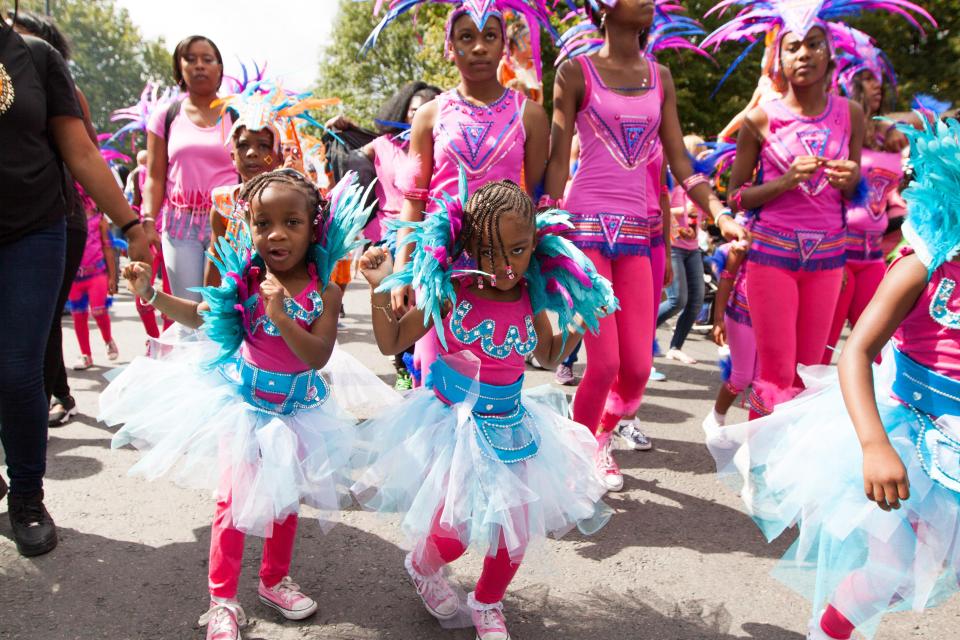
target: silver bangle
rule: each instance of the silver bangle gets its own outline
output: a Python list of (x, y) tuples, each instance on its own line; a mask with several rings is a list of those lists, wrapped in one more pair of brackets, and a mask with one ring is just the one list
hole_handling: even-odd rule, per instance
[(159, 292), (155, 287), (152, 287), (153, 293), (149, 300), (144, 300), (141, 296), (141, 301), (147, 306), (153, 306), (154, 303), (158, 296)]

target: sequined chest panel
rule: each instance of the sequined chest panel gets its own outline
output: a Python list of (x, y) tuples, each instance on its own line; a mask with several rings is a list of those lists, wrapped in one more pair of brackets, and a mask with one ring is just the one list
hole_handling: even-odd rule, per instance
[(934, 293), (929, 306), (929, 312), (932, 319), (943, 327), (954, 330), (960, 330), (960, 311), (954, 311), (947, 308), (952, 299), (954, 302), (953, 306), (960, 308), (960, 295), (955, 297), (956, 283), (953, 279), (944, 277), (940, 281)]
[(509, 89), (494, 103), (484, 106), (472, 104), (463, 99), (455, 89), (436, 98), (440, 103), (440, 111), (435, 134), (435, 162), (438, 166), (449, 162), (455, 174), (457, 165), (462, 165), (471, 179), (482, 176), (513, 153), (517, 160), (516, 175), (520, 174), (525, 138), (522, 119), (524, 97)]
[[(284, 307), (287, 316), (296, 321), (306, 328), (323, 314), (323, 304), (321, 294), (314, 288), (306, 296), (306, 305), (302, 304), (295, 298), (285, 298)], [(256, 314), (249, 323), (249, 335), (253, 335), (261, 328), (268, 336), (279, 337), (281, 332), (266, 314), (262, 300), (258, 299)]]
[(468, 330), (465, 325), (472, 322), (466, 318), (474, 307), (472, 303), (466, 300), (461, 300), (451, 315), (450, 322), (450, 331), (457, 340), (465, 345), (470, 345), (479, 342), (481, 350), (488, 356), (502, 360), (511, 356), (514, 352), (523, 358), (532, 353), (537, 346), (538, 341), (532, 316), (528, 314), (524, 316), (524, 328), (525, 338), (521, 338), (521, 331), (516, 325), (510, 325), (502, 343), (497, 344), (495, 337), (498, 322), (492, 319), (484, 319)]

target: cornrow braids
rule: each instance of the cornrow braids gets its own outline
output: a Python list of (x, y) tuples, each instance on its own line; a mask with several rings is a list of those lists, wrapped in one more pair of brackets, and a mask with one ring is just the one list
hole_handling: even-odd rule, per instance
[[(458, 254), (471, 247), (489, 246), (492, 250), (498, 244), (504, 263), (509, 265), (509, 259), (502, 238), (500, 228), (500, 217), (514, 211), (532, 224), (535, 216), (534, 205), (527, 193), (515, 183), (508, 179), (484, 184), (469, 198), (463, 216), (463, 221)], [(478, 251), (479, 255), (475, 256), (478, 269), (482, 271), (486, 265), (490, 267), (488, 273), (495, 274), (495, 262), (493, 256), (489, 256), (489, 266), (483, 263), (483, 251)]]
[(305, 197), (308, 217), (322, 229), (325, 223), (328, 213), (325, 201), (316, 187), (307, 178), (297, 171), (287, 168), (283, 168), (257, 175), (244, 184), (238, 199), (238, 207), (242, 207), (249, 223), (251, 212), (251, 206), (254, 200), (260, 198), (267, 187), (280, 185), (291, 188), (299, 192)]

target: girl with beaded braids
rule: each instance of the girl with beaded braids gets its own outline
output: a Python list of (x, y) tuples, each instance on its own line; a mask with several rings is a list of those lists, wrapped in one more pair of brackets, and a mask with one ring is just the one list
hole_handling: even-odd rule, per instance
[[(586, 533), (595, 532), (609, 517), (601, 498), (605, 490), (592, 472), (595, 441), (583, 428), (558, 413), (542, 394), (521, 393), (526, 356), (532, 353), (547, 367), (560, 361), (577, 345), (583, 327), (596, 331), (599, 316), (617, 309), (610, 287), (580, 251), (555, 233), (569, 227), (565, 212), (551, 211), (536, 215), (528, 194), (512, 181), (497, 181), (482, 186), (469, 199), (466, 173), (461, 170), (459, 196), (442, 198), (440, 209), (424, 222), (406, 223), (412, 260), (395, 274), (390, 254), (378, 246), (366, 251), (359, 268), (371, 285), (373, 322), (378, 345), (385, 355), (399, 352), (434, 328), (444, 351), (431, 366), (432, 387), (415, 390), (390, 414), (361, 426), (358, 466), (366, 470), (352, 489), (364, 508), (403, 515), (402, 528), (412, 549), (404, 564), (428, 611), (442, 621), (457, 617), (460, 601), (441, 570), (472, 546), (486, 555), (478, 583), (466, 600), (480, 640), (509, 639), (500, 603), (530, 544), (550, 534), (559, 535), (576, 526)], [(407, 283), (415, 287), (417, 305), (398, 320), (390, 305), (390, 289)], [(462, 252), (476, 261), (477, 269), (460, 270), (454, 265)], [(555, 334), (546, 311), (558, 312), (561, 334)]]
[(261, 601), (289, 619), (300, 620), (315, 613), (317, 606), (288, 576), (301, 502), (319, 509), (321, 526), (328, 529), (340, 508), (348, 501), (346, 474), (354, 439), (353, 421), (336, 405), (320, 372), (333, 353), (342, 292), (328, 283), (336, 261), (353, 249), (369, 213), (366, 197), (350, 173), (331, 191), (329, 205), (307, 179), (292, 169), (283, 169), (254, 176), (244, 186), (239, 197), (245, 218), (220, 239), (216, 263), (223, 284), (200, 289), (201, 304), (154, 290), (148, 265), (134, 261), (122, 273), (131, 291), (179, 323), (202, 330), (209, 339), (167, 342), (151, 350), (157, 358), (136, 358), (101, 395), (101, 418), (109, 425), (124, 424), (112, 439), (114, 448), (130, 443), (145, 452), (130, 473), (152, 479), (176, 469), (174, 479), (188, 486), (216, 490), (217, 506), (212, 529), (209, 568), (210, 609), (199, 622), (208, 625), (207, 639), (237, 638), (246, 618), (236, 598), (245, 533), (265, 537), (258, 594)]
[[(602, 319), (600, 333), (584, 338), (589, 362), (574, 403), (574, 419), (585, 425), (598, 438), (597, 472), (611, 490), (621, 490), (624, 480), (611, 453), (611, 432), (637, 411), (651, 370), (656, 304), (669, 260), (669, 234), (660, 234), (654, 212), (661, 197), (661, 178), (664, 158), (695, 204), (718, 220), (725, 235), (740, 240), (748, 234), (727, 215), (702, 174), (694, 172), (685, 149), (676, 106), (676, 92), (669, 70), (644, 55), (645, 42), (654, 19), (655, 5), (651, 0), (586, 0), (587, 12), (603, 36), (603, 45), (595, 52), (576, 57), (561, 64), (555, 80), (550, 162), (546, 171), (544, 206), (552, 206), (563, 195), (568, 169), (572, 134), (578, 133), (581, 147), (580, 164), (562, 207), (570, 211), (574, 228), (567, 236), (592, 259), (598, 271), (611, 281), (622, 307), (620, 312)], [(633, 421), (623, 425), (641, 447), (645, 439)]]
[(764, 418), (725, 428), (708, 441), (721, 475), (730, 479), (768, 541), (798, 526), (798, 541), (787, 551), (775, 576), (813, 601), (807, 640), (847, 640), (855, 630), (870, 639), (887, 612), (933, 608), (960, 591), (960, 296), (960, 189), (960, 122), (926, 123), (924, 132), (900, 124), (910, 142), (915, 178), (903, 194), (910, 210), (903, 230), (912, 250), (893, 263), (845, 344), (838, 367), (800, 368), (806, 391)]

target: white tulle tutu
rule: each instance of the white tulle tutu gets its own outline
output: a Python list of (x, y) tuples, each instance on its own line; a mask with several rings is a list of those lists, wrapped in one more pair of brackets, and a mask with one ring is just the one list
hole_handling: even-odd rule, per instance
[[(721, 475), (742, 497), (748, 512), (770, 541), (795, 524), (799, 526), (799, 537), (784, 556), (773, 575), (812, 601), (814, 614), (830, 603), (870, 638), (885, 612), (932, 607), (957, 592), (960, 566), (960, 494), (931, 479), (918, 453), (918, 437), (921, 425), (913, 410), (889, 397), (895, 369), (891, 349), (884, 352), (883, 365), (874, 368), (877, 403), (890, 440), (907, 469), (911, 496), (899, 510), (884, 512), (864, 494), (862, 450), (844, 404), (835, 367), (816, 366), (800, 369), (807, 390), (791, 401), (778, 405), (774, 413), (762, 419), (712, 430), (706, 439)], [(936, 423), (942, 430), (960, 435), (960, 418), (944, 415)], [(942, 463), (960, 475), (960, 451), (946, 449)]]
[[(109, 425), (123, 425), (111, 441), (114, 448), (130, 444), (144, 452), (129, 473), (150, 480), (169, 474), (180, 486), (231, 493), (231, 525), (250, 534), (269, 535), (273, 523), (299, 511), (300, 503), (319, 509), (321, 525), (331, 526), (341, 508), (350, 503), (350, 461), (356, 435), (355, 419), (341, 409), (331, 394), (320, 406), (290, 415), (275, 415), (255, 410), (243, 400), (237, 380), (224, 375), (220, 368), (205, 368), (220, 347), (199, 333), (168, 332), (150, 347), (154, 357), (138, 357), (112, 380), (100, 397), (100, 418)], [(338, 376), (367, 380), (358, 373), (349, 374), (356, 361), (343, 354), (332, 360)], [(366, 387), (376, 391), (366, 406), (374, 409), (377, 402), (397, 400), (368, 380)]]
[(430, 389), (422, 388), (412, 392), (400, 406), (375, 419), (361, 425), (356, 465), (360, 474), (352, 489), (361, 505), (371, 510), (402, 515), (402, 529), (412, 549), (430, 534), (435, 520), (447, 531), (455, 531), (461, 542), (491, 555), (504, 545), (513, 557), (520, 557), (531, 543), (550, 535), (557, 537), (577, 526), (585, 533), (593, 533), (604, 525), (612, 512), (601, 500), (605, 490), (597, 478), (594, 465), (597, 442), (588, 429), (555, 412), (553, 406), (566, 406), (559, 392), (546, 393), (541, 389), (522, 394), (526, 431), (539, 446), (535, 456), (506, 464), (482, 445), (477, 433), (477, 425), (467, 403), (446, 405)]

